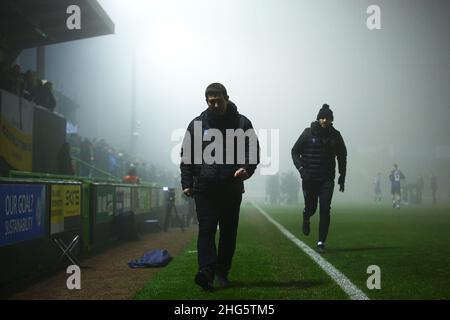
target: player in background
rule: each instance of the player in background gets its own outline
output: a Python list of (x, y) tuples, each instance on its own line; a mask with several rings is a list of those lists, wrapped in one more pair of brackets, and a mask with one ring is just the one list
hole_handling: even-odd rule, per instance
[(395, 208), (400, 209), (401, 195), (401, 181), (405, 179), (405, 177), (403, 173), (398, 169), (398, 165), (394, 163), (394, 167), (389, 176), (389, 178), (391, 182), (391, 191), (393, 204), (393, 208)]

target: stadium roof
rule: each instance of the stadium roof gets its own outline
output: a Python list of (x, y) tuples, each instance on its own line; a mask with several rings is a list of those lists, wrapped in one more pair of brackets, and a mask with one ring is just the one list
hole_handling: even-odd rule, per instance
[[(10, 48), (19, 51), (25, 49), (99, 36), (106, 35), (114, 33), (114, 23), (96, 0), (0, 0), (0, 35)], [(69, 30), (66, 25), (66, 21), (71, 16), (67, 12), (67, 8), (71, 5), (76, 5), (80, 7), (81, 15), (81, 30)]]

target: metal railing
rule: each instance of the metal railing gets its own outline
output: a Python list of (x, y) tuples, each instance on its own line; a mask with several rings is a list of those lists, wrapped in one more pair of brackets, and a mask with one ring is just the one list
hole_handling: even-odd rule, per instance
[(77, 181), (94, 181), (114, 183), (122, 183), (121, 180), (114, 177), (114, 179), (102, 178), (93, 178), (80, 176), (70, 175), (65, 175), (45, 173), (10, 170), (9, 173), (9, 177), (14, 178), (21, 178), (25, 179), (28, 178), (32, 178), (50, 180), (68, 180), (72, 181), (76, 180)]
[[(120, 180), (120, 179), (110, 173), (100, 169), (80, 159), (76, 157), (72, 156), (72, 160), (94, 171), (104, 175), (105, 176), (113, 180)], [(91, 178), (90, 176), (89, 178)]]

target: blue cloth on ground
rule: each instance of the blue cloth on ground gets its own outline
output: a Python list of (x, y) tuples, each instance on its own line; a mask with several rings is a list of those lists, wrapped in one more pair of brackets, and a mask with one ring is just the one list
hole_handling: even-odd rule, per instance
[(136, 268), (157, 267), (163, 267), (167, 265), (172, 259), (172, 257), (166, 249), (155, 249), (144, 254), (141, 258), (130, 261), (128, 264), (130, 268)]

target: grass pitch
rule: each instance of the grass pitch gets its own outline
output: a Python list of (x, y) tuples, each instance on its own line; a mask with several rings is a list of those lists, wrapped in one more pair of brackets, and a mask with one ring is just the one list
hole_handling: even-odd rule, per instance
[[(397, 210), (384, 206), (337, 206), (332, 209), (331, 227), (327, 243), (327, 252), (322, 256), (344, 274), (372, 299), (450, 299), (450, 209), (444, 208), (408, 207)], [(302, 251), (283, 235), (251, 205), (242, 205), (237, 245), (230, 278), (235, 284), (227, 289), (218, 288), (214, 293), (203, 292), (194, 284), (193, 279), (197, 270), (196, 240), (195, 238), (183, 254), (177, 257), (163, 270), (136, 294), (136, 299), (173, 299), (177, 300), (206, 299), (348, 299), (346, 295), (327, 274)], [(301, 207), (264, 206), (264, 210), (293, 234), (314, 249), (317, 240), (319, 213), (311, 218), (311, 234), (307, 238), (301, 234)], [(381, 270), (381, 289), (368, 290), (366, 283), (369, 276), (366, 269), (371, 265), (378, 265)]]

